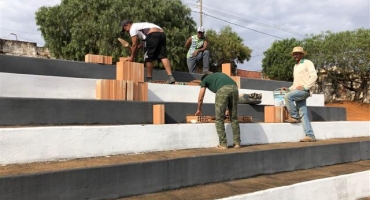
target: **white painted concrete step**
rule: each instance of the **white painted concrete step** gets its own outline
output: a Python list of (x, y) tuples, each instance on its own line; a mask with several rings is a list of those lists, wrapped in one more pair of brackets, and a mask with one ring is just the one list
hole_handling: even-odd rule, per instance
[[(218, 144), (218, 138), (214, 123), (208, 124), (176, 124), (154, 125), (131, 125), (109, 126), (70, 126), (7, 128), (0, 128), (0, 165), (70, 159), (105, 156), (123, 154), (136, 154), (150, 152), (213, 147)], [(290, 142), (297, 142), (304, 137), (303, 127), (299, 124), (277, 123), (249, 123), (245, 124), (240, 124), (241, 132), (241, 145), (277, 143)], [(370, 136), (370, 122), (356, 122), (338, 121), (336, 122), (312, 122), (312, 126), (316, 136), (320, 140), (335, 138), (340, 138), (363, 137)], [(230, 124), (225, 124), (227, 133), (228, 145), (232, 146), (232, 137)]]
[[(76, 78), (50, 76), (32, 75), (6, 73), (0, 73), (0, 97), (7, 97), (32, 98), (46, 98), (69, 99), (95, 99), (95, 89), (96, 79)], [(199, 87), (195, 86), (159, 84), (155, 84), (149, 83), (148, 88), (148, 101), (155, 102), (174, 102), (197, 103), (199, 91)], [(253, 93), (262, 93), (262, 101), (260, 105), (274, 105), (273, 91), (254, 90), (246, 89), (239, 89), (240, 94), (244, 93), (248, 94)], [(314, 94), (307, 99), (307, 106), (324, 106), (324, 94)], [(215, 94), (208, 90), (204, 99), (204, 103), (215, 103)]]
[(311, 199), (320, 200), (334, 200), (357, 199), (370, 196), (370, 170), (366, 171), (343, 175), (326, 178), (310, 181), (303, 182), (291, 185), (269, 189), (247, 194), (234, 196), (226, 198), (222, 198), (222, 200), (256, 200), (279, 199), (286, 199), (313, 200)]

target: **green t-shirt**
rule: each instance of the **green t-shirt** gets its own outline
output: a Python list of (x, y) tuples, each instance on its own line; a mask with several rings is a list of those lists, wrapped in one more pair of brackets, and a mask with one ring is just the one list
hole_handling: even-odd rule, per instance
[(201, 82), (201, 87), (205, 87), (215, 93), (222, 87), (226, 85), (237, 85), (236, 82), (227, 75), (223, 73), (218, 72), (206, 76)]

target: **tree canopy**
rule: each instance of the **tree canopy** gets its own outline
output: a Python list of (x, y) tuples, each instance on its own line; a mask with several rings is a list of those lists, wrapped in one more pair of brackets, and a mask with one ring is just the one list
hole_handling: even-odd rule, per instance
[[(190, 15), (191, 10), (182, 4), (181, 0), (108, 0), (94, 1), (72, 0), (62, 0), (61, 4), (51, 7), (40, 7), (36, 13), (36, 22), (45, 40), (45, 45), (56, 58), (61, 58), (71, 60), (83, 60), (85, 55), (89, 53), (104, 55), (112, 55), (117, 61), (118, 57), (129, 55), (128, 53), (117, 40), (118, 37), (122, 37), (128, 41), (131, 41), (128, 34), (122, 34), (120, 23), (122, 19), (130, 19), (135, 22), (149, 22), (154, 23), (160, 26), (165, 30), (167, 37), (167, 46), (171, 62), (174, 70), (187, 69), (186, 64), (186, 54), (184, 51), (184, 44), (189, 35), (195, 31), (195, 23)], [(143, 56), (137, 55), (138, 62), (143, 61)]]
[(370, 73), (370, 29), (359, 29), (352, 31), (347, 31), (335, 33), (329, 31), (317, 35), (313, 35), (305, 40), (306, 47), (311, 51), (311, 59), (317, 67), (318, 71), (325, 74), (327, 76), (327, 80), (333, 82), (331, 83), (340, 85), (350, 91), (355, 92), (354, 100), (362, 100), (366, 101), (367, 93), (369, 89)]
[(275, 80), (288, 81), (293, 81), (293, 75), (292, 66), (294, 66), (294, 61), (290, 53), (295, 46), (301, 46), (303, 43), (293, 38), (291, 39), (287, 39), (279, 41), (275, 41), (272, 45), (268, 50), (264, 52), (264, 58), (262, 61), (262, 72), (267, 75), (271, 79)]
[(238, 63), (243, 64), (245, 60), (249, 61), (251, 57), (252, 50), (248, 47), (243, 44), (243, 38), (239, 37), (237, 33), (232, 31), (232, 29), (229, 25), (221, 29), (219, 33), (212, 29), (207, 31), (206, 34), (208, 38), (209, 43), (210, 59), (211, 68), (213, 68), (213, 71), (219, 71), (223, 63), (232, 63), (232, 66), (236, 67)]
[[(196, 24), (190, 16), (191, 9), (186, 6), (179, 0), (110, 0), (94, 1), (72, 0), (62, 0), (61, 4), (51, 7), (41, 7), (36, 13), (36, 22), (45, 40), (45, 46), (49, 48), (54, 57), (72, 60), (82, 61), (86, 54), (112, 55), (115, 60), (123, 56), (127, 56), (129, 52), (118, 42), (117, 38), (120, 37), (130, 42), (130, 35), (121, 33), (120, 21), (124, 19), (129, 19), (135, 22), (149, 22), (154, 23), (160, 26), (165, 30), (167, 37), (167, 44), (168, 56), (171, 62), (173, 70), (182, 71), (187, 71), (185, 41), (192, 35), (196, 34)], [(218, 33), (214, 30), (208, 30), (206, 34), (210, 42), (209, 49), (211, 53), (211, 69), (218, 71), (223, 63), (233, 63), (235, 67), (237, 63), (242, 63), (246, 60), (250, 60), (252, 50), (243, 45), (243, 41), (236, 33), (232, 31), (231, 27), (227, 26)], [(139, 51), (136, 62), (143, 62), (143, 52)]]

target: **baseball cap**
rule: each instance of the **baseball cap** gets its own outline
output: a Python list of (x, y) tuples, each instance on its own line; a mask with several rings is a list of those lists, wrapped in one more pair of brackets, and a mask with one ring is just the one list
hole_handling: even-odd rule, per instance
[(205, 30), (201, 25), (199, 28), (198, 26), (197, 32), (203, 32), (204, 34)]
[(121, 26), (125, 26), (127, 23), (131, 22), (131, 20), (125, 19), (123, 21), (122, 19)]

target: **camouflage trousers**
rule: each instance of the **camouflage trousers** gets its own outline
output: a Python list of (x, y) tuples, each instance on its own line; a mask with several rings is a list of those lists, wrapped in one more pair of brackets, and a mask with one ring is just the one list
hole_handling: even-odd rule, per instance
[(231, 85), (226, 85), (219, 89), (216, 94), (215, 105), (215, 109), (216, 119), (215, 123), (217, 131), (219, 138), (219, 143), (223, 146), (227, 146), (227, 142), (224, 122), (226, 109), (228, 108), (230, 115), (231, 126), (233, 134), (234, 145), (240, 145), (240, 129), (238, 121), (237, 109), (238, 103), (239, 94), (237, 86)]

